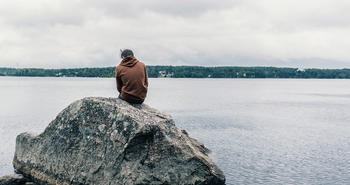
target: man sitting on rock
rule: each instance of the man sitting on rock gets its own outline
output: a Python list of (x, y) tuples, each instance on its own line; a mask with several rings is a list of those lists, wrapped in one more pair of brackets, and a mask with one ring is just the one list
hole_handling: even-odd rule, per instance
[(122, 60), (120, 64), (116, 68), (115, 74), (116, 78), (117, 89), (120, 93), (119, 98), (133, 104), (142, 104), (146, 98), (148, 87), (148, 77), (146, 68), (145, 64), (137, 60), (134, 56), (133, 52), (129, 49), (124, 49), (126, 50), (121, 50), (121, 56)]

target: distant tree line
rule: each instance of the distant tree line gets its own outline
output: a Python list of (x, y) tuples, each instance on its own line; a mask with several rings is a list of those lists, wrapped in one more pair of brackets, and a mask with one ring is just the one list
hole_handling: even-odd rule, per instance
[[(266, 67), (212, 67), (190, 66), (147, 66), (148, 74), (150, 78), (168, 77), (173, 78), (328, 78), (330, 79), (337, 78), (341, 79), (350, 78), (350, 69), (308, 69), (288, 68)], [(61, 69), (52, 69), (30, 68), (0, 68), (0, 76), (26, 76), (49, 77), (114, 77), (115, 73), (115, 67), (106, 67), (102, 68), (83, 68)]]

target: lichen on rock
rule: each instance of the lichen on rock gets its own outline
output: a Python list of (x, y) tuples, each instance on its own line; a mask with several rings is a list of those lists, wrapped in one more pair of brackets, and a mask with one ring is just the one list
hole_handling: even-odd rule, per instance
[(13, 162), (15, 169), (34, 180), (38, 184), (59, 184), (130, 185), (150, 184), (155, 185), (175, 184), (180, 185), (218, 185), (225, 184), (225, 178), (222, 172), (212, 161), (208, 156), (209, 150), (203, 145), (189, 136), (187, 132), (176, 127), (172, 118), (167, 114), (163, 113), (144, 104), (140, 105), (132, 105), (117, 98), (106, 98), (90, 97), (74, 102), (61, 112), (48, 126), (43, 133), (36, 135), (25, 133), (20, 134), (16, 140), (16, 150)]

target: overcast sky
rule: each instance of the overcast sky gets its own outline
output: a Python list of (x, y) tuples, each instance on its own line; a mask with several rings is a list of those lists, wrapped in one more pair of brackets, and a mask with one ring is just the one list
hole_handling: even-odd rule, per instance
[(194, 65), (217, 66), (229, 65), (238, 66), (258, 66), (338, 68), (350, 68), (350, 0), (209, 0), (136, 0), (130, 1), (122, 0), (0, 0), (0, 67), (33, 67), (56, 68), (79, 67), (95, 67), (114, 66), (120, 62), (120, 48), (129, 48), (134, 50), (136, 57), (143, 61), (148, 65)]

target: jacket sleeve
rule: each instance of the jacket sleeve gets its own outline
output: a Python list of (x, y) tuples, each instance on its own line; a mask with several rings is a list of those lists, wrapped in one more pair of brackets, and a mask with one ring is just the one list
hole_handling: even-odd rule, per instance
[(116, 80), (116, 84), (118, 92), (121, 93), (122, 86), (122, 84), (123, 86), (122, 81), (120, 77), (120, 73), (119, 75), (120, 71), (119, 73), (117, 66), (116, 68), (115, 73)]
[(145, 84), (148, 89), (148, 75), (147, 70), (145, 65), (144, 71), (145, 69)]

